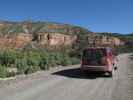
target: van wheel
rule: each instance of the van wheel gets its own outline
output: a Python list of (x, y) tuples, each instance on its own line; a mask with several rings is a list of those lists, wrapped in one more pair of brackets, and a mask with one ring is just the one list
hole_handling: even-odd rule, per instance
[(113, 73), (112, 72), (108, 72), (108, 76), (111, 77), (113, 76)]
[(113, 76), (112, 72), (105, 72), (105, 76), (108, 77), (112, 77)]

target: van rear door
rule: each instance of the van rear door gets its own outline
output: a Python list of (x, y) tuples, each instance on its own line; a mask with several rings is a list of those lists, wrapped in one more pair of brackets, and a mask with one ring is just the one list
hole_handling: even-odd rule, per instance
[(107, 64), (106, 63), (106, 49), (102, 48), (97, 48), (99, 49), (95, 48), (93, 49), (92, 47), (91, 49), (87, 49), (83, 51), (82, 61), (82, 65), (92, 65), (95, 66), (93, 65), (99, 66)]

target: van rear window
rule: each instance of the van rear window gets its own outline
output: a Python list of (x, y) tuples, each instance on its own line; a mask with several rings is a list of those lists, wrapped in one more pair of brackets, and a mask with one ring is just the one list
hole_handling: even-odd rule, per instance
[(100, 65), (101, 61), (101, 58), (106, 56), (106, 49), (87, 49), (89, 50), (85, 50), (83, 51), (83, 55), (82, 59), (87, 61), (91, 63), (92, 62), (93, 63), (94, 62), (98, 64), (99, 63)]
[(91, 58), (93, 56), (103, 56), (101, 57), (106, 56), (106, 50), (104, 49), (90, 49), (88, 50), (84, 50), (83, 55), (83, 57), (89, 58), (87, 57)]

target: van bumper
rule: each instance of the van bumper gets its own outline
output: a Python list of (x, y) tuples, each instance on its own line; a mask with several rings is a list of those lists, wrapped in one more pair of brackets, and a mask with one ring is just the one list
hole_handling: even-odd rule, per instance
[(85, 65), (81, 65), (81, 70), (84, 71), (95, 71), (104, 72), (108, 72), (112, 70), (108, 70), (108, 66), (97, 66)]

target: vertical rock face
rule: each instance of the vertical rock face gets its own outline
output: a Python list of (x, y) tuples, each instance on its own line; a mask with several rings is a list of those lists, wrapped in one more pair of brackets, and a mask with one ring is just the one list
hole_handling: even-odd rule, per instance
[(56, 23), (52, 22), (39, 22), (41, 21), (35, 22), (29, 21), (19, 22), (1, 21), (0, 22), (0, 49), (3, 48), (21, 48), (29, 46), (31, 46), (26, 44), (33, 44), (37, 46), (45, 46), (43, 47), (52, 46), (62, 46), (60, 45), (66, 46), (70, 46), (74, 44), (72, 43), (75, 43), (78, 37), (76, 37), (80, 34), (85, 35), (83, 34), (88, 34), (90, 31), (81, 27), (67, 24)]
[[(62, 34), (58, 33), (38, 33), (37, 40), (36, 40), (38, 44), (41, 44), (43, 46), (47, 45), (50, 46), (62, 46), (60, 45), (66, 46), (70, 46), (76, 41), (77, 37), (75, 34), (75, 36)], [(29, 43), (32, 42), (33, 36), (32, 34), (20, 33), (15, 35), (9, 36), (1, 36), (0, 39), (0, 48), (22, 48)]]
[(94, 33), (93, 34), (89, 34), (88, 37), (88, 42), (91, 46), (91, 43), (94, 47), (94, 45), (97, 46), (117, 46), (121, 45), (121, 40), (118, 38), (111, 36), (97, 35), (99, 34)]
[(75, 36), (62, 34), (58, 33), (39, 33), (38, 38), (39, 43), (43, 45), (57, 46), (62, 45), (66, 45), (64, 46), (71, 45), (76, 41), (77, 37), (75, 34)]
[(20, 48), (24, 46), (32, 41), (32, 35), (30, 34), (25, 34), (23, 33), (16, 36), (16, 41), (15, 41), (17, 49), (18, 48)]
[(115, 45), (117, 46), (122, 45), (121, 42), (121, 40), (115, 37), (113, 38), (114, 42), (114, 46)]
[[(77, 35), (69, 35), (58, 33), (37, 33), (37, 39), (35, 40), (33, 40), (39, 44), (39, 45), (44, 46), (71, 46), (76, 43), (76, 42), (79, 38), (78, 39)], [(32, 42), (33, 38), (33, 34), (24, 33), (20, 33), (18, 34), (10, 35), (0, 36), (0, 48), (22, 48), (26, 45)], [(116, 38), (117, 37), (113, 37), (101, 36), (101, 35), (99, 36), (95, 34), (90, 34), (88, 37), (88, 44), (92, 44), (94, 47), (94, 45), (101, 46), (105, 46), (103, 45), (110, 46), (119, 46), (121, 42), (120, 39)]]
[(27, 43), (31, 42), (32, 38), (32, 35), (31, 34), (19, 33), (21, 34), (10, 36), (1, 36), (0, 39), (0, 48), (20, 48), (24, 47)]

